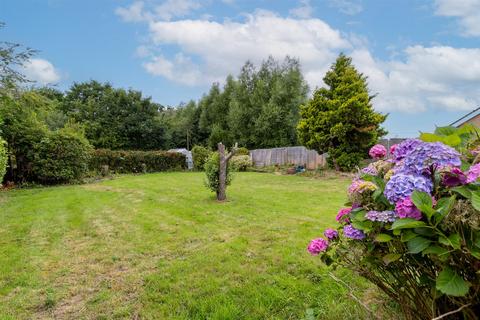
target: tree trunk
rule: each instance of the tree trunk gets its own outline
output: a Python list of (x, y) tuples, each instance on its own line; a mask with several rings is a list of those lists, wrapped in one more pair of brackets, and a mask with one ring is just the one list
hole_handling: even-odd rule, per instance
[(225, 201), (227, 197), (226, 196), (227, 172), (228, 162), (231, 158), (237, 151), (237, 145), (236, 143), (231, 152), (227, 155), (225, 155), (225, 147), (221, 141), (218, 145), (219, 159), (219, 187), (217, 191), (217, 201)]
[(219, 165), (219, 189), (217, 193), (217, 200), (220, 201), (225, 201), (226, 199), (226, 189), (227, 167), (227, 162), (225, 158), (225, 146), (221, 143), (218, 144), (219, 160), (220, 158)]

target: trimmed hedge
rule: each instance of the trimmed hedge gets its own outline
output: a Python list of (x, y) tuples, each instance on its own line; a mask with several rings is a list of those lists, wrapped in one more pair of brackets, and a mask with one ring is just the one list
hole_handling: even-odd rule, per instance
[(103, 149), (98, 149), (93, 151), (90, 163), (90, 168), (92, 171), (101, 172), (104, 166), (108, 165), (109, 171), (116, 173), (140, 173), (165, 171), (182, 170), (186, 168), (186, 156), (180, 153), (160, 151), (126, 151)]

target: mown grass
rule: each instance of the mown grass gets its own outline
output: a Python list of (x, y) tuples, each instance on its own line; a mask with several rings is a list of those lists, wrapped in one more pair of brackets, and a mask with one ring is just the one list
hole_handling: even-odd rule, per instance
[[(324, 319), (355, 319), (368, 318), (368, 314), (348, 297), (348, 291), (329, 277), (326, 269), (318, 259), (310, 256), (305, 249), (308, 241), (334, 222), (335, 213), (345, 200), (346, 179), (335, 177), (321, 179), (254, 173), (238, 173), (228, 191), (229, 202), (220, 203), (203, 187), (203, 173), (161, 173), (136, 176), (125, 176), (94, 184), (8, 191), (0, 194), (0, 319), (237, 319), (301, 319), (305, 317)], [(334, 273), (355, 288), (368, 289), (368, 285), (345, 270)]]

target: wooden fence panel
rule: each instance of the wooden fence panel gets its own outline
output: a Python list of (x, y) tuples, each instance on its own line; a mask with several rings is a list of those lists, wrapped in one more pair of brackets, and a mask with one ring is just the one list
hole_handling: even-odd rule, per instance
[(300, 165), (304, 166), (308, 169), (313, 170), (326, 165), (326, 160), (325, 155), (320, 155), (314, 150), (309, 150), (302, 146), (296, 147), (275, 148), (269, 149), (258, 149), (249, 151), (254, 166), (259, 167), (274, 165)]

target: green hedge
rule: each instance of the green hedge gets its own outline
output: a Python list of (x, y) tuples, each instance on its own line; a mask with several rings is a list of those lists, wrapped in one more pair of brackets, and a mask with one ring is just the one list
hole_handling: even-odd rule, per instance
[(185, 155), (179, 153), (160, 151), (117, 151), (105, 149), (98, 149), (93, 151), (90, 163), (90, 170), (98, 172), (102, 172), (102, 167), (108, 165), (109, 172), (120, 173), (140, 173), (166, 171), (181, 170), (186, 169), (186, 160)]
[(59, 130), (47, 134), (35, 147), (35, 155), (33, 163), (33, 171), (36, 177), (39, 182), (48, 184), (67, 183), (78, 181), (85, 176), (88, 170), (88, 165), (92, 148), (88, 141), (85, 138), (67, 130)]

